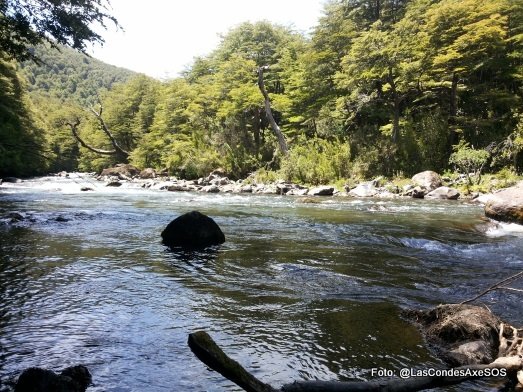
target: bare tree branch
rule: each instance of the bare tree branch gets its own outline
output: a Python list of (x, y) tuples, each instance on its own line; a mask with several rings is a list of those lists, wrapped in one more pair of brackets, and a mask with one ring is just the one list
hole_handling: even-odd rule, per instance
[(262, 382), (248, 372), (237, 362), (228, 357), (207, 333), (203, 331), (199, 331), (194, 333), (189, 334), (188, 345), (196, 356), (205, 364), (239, 386), (244, 390), (248, 392), (278, 392), (269, 385)]
[(522, 277), (523, 277), (523, 271), (520, 272), (506, 278), (496, 283), (472, 298), (464, 301), (460, 303), (461, 305), (469, 303), (474, 301), (494, 290), (501, 289), (515, 291), (520, 291), (522, 290), (506, 287), (504, 285), (512, 282)]
[(279, 145), (280, 149), (284, 155), (288, 155), (288, 148), (287, 143), (281, 130), (276, 122), (272, 113), (270, 99), (268, 94), (265, 88), (263, 76), (263, 72), (268, 70), (269, 66), (268, 65), (257, 68), (258, 78), (258, 86), (264, 98), (265, 108), (266, 114), (272, 129), (278, 140)]
[(64, 124), (69, 126), (71, 129), (73, 135), (80, 145), (89, 150), (98, 154), (105, 155), (113, 155), (117, 154), (117, 150), (105, 150), (96, 148), (89, 145), (80, 137), (78, 133), (78, 129), (77, 129), (80, 124), (80, 120), (81, 119), (77, 118), (73, 121), (64, 121)]
[(92, 107), (90, 109), (92, 113), (96, 116), (105, 134), (107, 135), (111, 142), (116, 152), (122, 155), (127, 157), (129, 154), (129, 152), (125, 150), (120, 146), (115, 138), (110, 131), (104, 120), (102, 116), (103, 107), (100, 103), (100, 108), (98, 112)]

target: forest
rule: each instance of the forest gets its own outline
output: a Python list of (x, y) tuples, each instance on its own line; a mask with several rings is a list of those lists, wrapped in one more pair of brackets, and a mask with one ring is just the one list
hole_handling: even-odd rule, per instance
[[(299, 183), (320, 184), (381, 176), (402, 178), (423, 170), (446, 171), (481, 169), (485, 171), (519, 173), (523, 167), (523, 2), (516, 0), (329, 0), (315, 28), (308, 35), (270, 22), (242, 23), (224, 34), (219, 45), (209, 54), (195, 59), (179, 78), (162, 81), (107, 65), (64, 46), (37, 45), (32, 52), (35, 58), (12, 60), (5, 56), (0, 62), (0, 175), (26, 176), (64, 170), (97, 171), (123, 161), (186, 179), (199, 178), (220, 167), (230, 178), (245, 178), (254, 172), (268, 180), (282, 179)], [(283, 149), (270, 123), (259, 81), (262, 72), (271, 111), (289, 149)], [(79, 144), (72, 131), (84, 142)], [(116, 142), (121, 151), (113, 151)]]

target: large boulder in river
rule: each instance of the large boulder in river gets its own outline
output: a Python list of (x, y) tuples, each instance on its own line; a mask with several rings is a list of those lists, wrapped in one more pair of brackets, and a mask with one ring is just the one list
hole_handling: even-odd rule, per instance
[(116, 176), (121, 179), (125, 179), (133, 177), (139, 174), (140, 170), (132, 165), (128, 164), (118, 164), (114, 167), (105, 169), (101, 172), (100, 176)]
[(222, 244), (225, 240), (225, 236), (220, 228), (213, 219), (197, 211), (192, 211), (178, 217), (168, 224), (161, 234), (163, 244), (171, 247), (192, 248), (203, 248), (209, 246)]
[(425, 195), (425, 198), (430, 199), (436, 199), (457, 200), (458, 199), (460, 195), (459, 191), (454, 188), (450, 188), (445, 186), (441, 186), (432, 191)]
[(490, 197), (485, 206), (485, 215), (490, 218), (500, 221), (512, 222), (520, 224), (523, 224), (523, 180), (516, 185), (510, 188), (508, 188), (496, 193)]
[(318, 186), (320, 187), (311, 188), (308, 192), (309, 195), (318, 196), (332, 196), (334, 192), (334, 187), (328, 186)]
[(425, 171), (417, 174), (413, 176), (411, 180), (414, 184), (426, 188), (429, 192), (441, 186), (442, 182), (441, 177), (436, 172), (432, 171)]
[(15, 392), (85, 392), (92, 381), (91, 375), (88, 369), (82, 365), (77, 365), (65, 369), (59, 374), (47, 369), (37, 368), (31, 368), (24, 370), (19, 377), (15, 387)]
[(142, 179), (152, 179), (156, 178), (157, 174), (155, 170), (152, 168), (145, 168), (139, 173), (139, 177)]
[(372, 197), (377, 195), (378, 191), (374, 184), (374, 182), (370, 181), (372, 182), (362, 183), (358, 185), (354, 188), (349, 191), (349, 195), (356, 197)]

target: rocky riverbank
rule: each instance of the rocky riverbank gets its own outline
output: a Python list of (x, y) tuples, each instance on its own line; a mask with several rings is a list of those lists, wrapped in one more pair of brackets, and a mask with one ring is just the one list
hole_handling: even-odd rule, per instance
[[(112, 168), (105, 169), (98, 175), (93, 173), (89, 175), (92, 186), (83, 184), (80, 191), (94, 191), (101, 186), (113, 187), (130, 186), (175, 192), (240, 193), (268, 195), (302, 196), (300, 201), (313, 203), (322, 201), (322, 197), (387, 198), (406, 198), (452, 200), (472, 200), (486, 205), (486, 216), (495, 220), (523, 224), (523, 182), (509, 189), (489, 194), (481, 194), (477, 192), (465, 195), (458, 190), (465, 178), (454, 180), (431, 171), (425, 171), (414, 175), (411, 179), (402, 181), (401, 185), (380, 177), (365, 182), (337, 187), (331, 185), (313, 186), (306, 186), (280, 180), (268, 183), (259, 182), (254, 175), (240, 181), (229, 179), (223, 171), (215, 170), (207, 176), (193, 180), (179, 179), (149, 168), (142, 170), (128, 164), (119, 164)], [(22, 180), (5, 177), (4, 182), (16, 183)], [(61, 177), (69, 177), (66, 171), (54, 175)]]
[[(409, 183), (401, 187), (381, 177), (351, 186), (346, 184), (341, 190), (332, 185), (312, 186), (305, 186), (280, 180), (272, 183), (260, 183), (253, 177), (235, 181), (230, 179), (221, 171), (217, 170), (204, 177), (194, 180), (187, 180), (170, 177), (149, 168), (141, 171), (133, 166), (121, 164), (113, 168), (106, 169), (95, 178), (109, 186), (120, 186), (127, 182), (141, 183), (142, 188), (158, 189), (179, 192), (190, 191), (212, 193), (239, 193), (268, 194), (294, 196), (327, 196), (350, 197), (374, 197), (385, 198), (406, 197), (455, 200), (462, 197), (457, 189), (451, 187), (452, 183), (451, 179), (441, 178), (437, 173), (430, 171), (425, 171), (414, 176)], [(68, 173), (62, 172), (57, 175), (66, 176)]]

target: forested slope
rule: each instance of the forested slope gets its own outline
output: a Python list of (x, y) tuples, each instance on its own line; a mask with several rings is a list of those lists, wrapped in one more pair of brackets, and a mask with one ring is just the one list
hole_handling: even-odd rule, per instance
[(0, 160), (0, 175), (28, 175), (60, 170), (75, 170), (78, 165), (79, 150), (76, 142), (63, 123), (71, 111), (78, 112), (84, 111), (97, 104), (99, 96), (112, 88), (114, 84), (123, 83), (136, 74), (131, 71), (106, 64), (66, 47), (60, 46), (58, 50), (42, 44), (31, 52), (40, 60), (36, 62), (30, 60), (19, 63), (3, 60), (0, 64), (0, 81), (2, 85), (0, 92), (0, 151), (2, 152)]
[(40, 45), (33, 51), (35, 56), (40, 60), (40, 64), (30, 60), (20, 63), (21, 73), (26, 80), (29, 93), (36, 93), (41, 96), (57, 99), (61, 102), (74, 102), (84, 105), (91, 105), (96, 102), (98, 96), (112, 87), (116, 83), (124, 83), (136, 73), (129, 70), (113, 66), (91, 57), (85, 55), (67, 47), (61, 46), (57, 50), (47, 45)]

